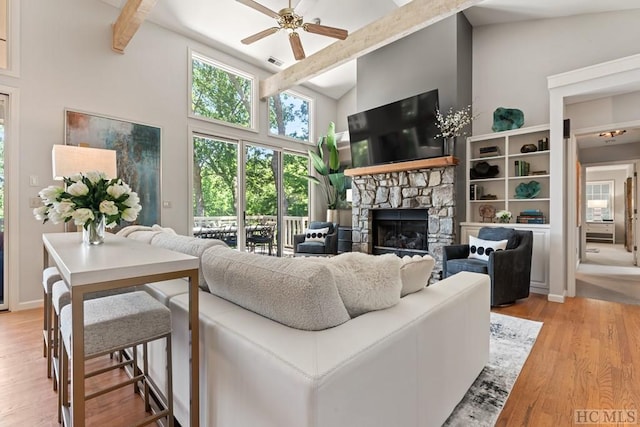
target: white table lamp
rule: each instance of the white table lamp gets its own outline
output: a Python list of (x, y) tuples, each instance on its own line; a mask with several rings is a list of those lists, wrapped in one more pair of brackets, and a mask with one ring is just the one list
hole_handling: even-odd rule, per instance
[(107, 179), (112, 179), (117, 177), (117, 172), (116, 151), (114, 150), (83, 147), (68, 145), (54, 145), (52, 152), (52, 167), (54, 180), (61, 180), (66, 177), (82, 172), (97, 171), (105, 172)]

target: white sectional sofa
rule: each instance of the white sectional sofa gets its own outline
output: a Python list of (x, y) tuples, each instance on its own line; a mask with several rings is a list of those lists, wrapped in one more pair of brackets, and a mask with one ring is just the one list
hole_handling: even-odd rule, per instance
[[(304, 427), (441, 426), (488, 361), (490, 284), (488, 276), (475, 273), (462, 273), (400, 298), (391, 307), (344, 318), (333, 290), (336, 279), (349, 279), (316, 260), (287, 259), (242, 253), (198, 240), (198, 250), (188, 249), (193, 254), (200, 254), (205, 283), (200, 294), (200, 373), (201, 425), (211, 427)], [(184, 427), (188, 425), (188, 377), (185, 368), (189, 356), (186, 281), (176, 280), (147, 285), (148, 291), (170, 307), (172, 313), (175, 416)], [(151, 346), (152, 371), (163, 387), (164, 350)], [(176, 248), (184, 252), (187, 236), (176, 236)], [(299, 321), (308, 331), (283, 324)], [(312, 304), (310, 298), (331, 300)], [(207, 288), (224, 295), (226, 299), (208, 292)], [(172, 238), (162, 236), (165, 248)], [(322, 329), (323, 323), (339, 323)], [(152, 235), (149, 240), (152, 245), (158, 237)], [(318, 324), (312, 324), (318, 316), (322, 318)], [(313, 319), (304, 318), (311, 311)]]

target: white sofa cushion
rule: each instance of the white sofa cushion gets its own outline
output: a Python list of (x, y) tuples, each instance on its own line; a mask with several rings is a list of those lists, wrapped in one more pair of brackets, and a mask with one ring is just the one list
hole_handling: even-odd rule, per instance
[(202, 256), (202, 269), (210, 292), (268, 318), (294, 328), (306, 330), (320, 330), (336, 326), (349, 320), (349, 316), (336, 287), (335, 279), (326, 266), (303, 259), (270, 257), (249, 253), (245, 253), (225, 247), (218, 246), (207, 249)]
[(160, 233), (176, 234), (174, 230), (168, 227), (162, 227), (155, 223), (152, 227), (139, 225), (133, 225), (127, 226), (123, 228), (116, 233), (117, 235), (150, 244), (153, 237)]
[(413, 257), (405, 256), (402, 259), (402, 265), (400, 266), (400, 270), (402, 285), (401, 298), (411, 293), (416, 292), (428, 285), (435, 263), (435, 259), (429, 255), (419, 256), (421, 255), (414, 255)]

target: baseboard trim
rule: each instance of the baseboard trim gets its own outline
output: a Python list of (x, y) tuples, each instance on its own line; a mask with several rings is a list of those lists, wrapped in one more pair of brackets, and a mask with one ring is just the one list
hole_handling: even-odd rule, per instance
[(41, 300), (36, 300), (18, 303), (16, 307), (12, 307), (12, 311), (19, 311), (32, 309), (41, 308), (43, 307), (43, 300), (39, 299)]
[(548, 294), (548, 301), (558, 303), (564, 303), (565, 301), (565, 296), (564, 294), (560, 295), (554, 294)]

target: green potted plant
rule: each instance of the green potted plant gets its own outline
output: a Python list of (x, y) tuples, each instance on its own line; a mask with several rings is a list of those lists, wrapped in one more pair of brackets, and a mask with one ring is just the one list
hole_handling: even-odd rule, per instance
[(339, 170), (340, 166), (339, 155), (335, 134), (335, 124), (330, 122), (326, 135), (319, 138), (317, 143), (316, 150), (309, 150), (308, 153), (313, 166), (319, 177), (309, 175), (307, 178), (312, 182), (319, 185), (322, 189), (327, 203), (327, 221), (336, 222), (337, 216), (337, 210), (345, 200), (346, 192), (346, 180), (343, 172)]

